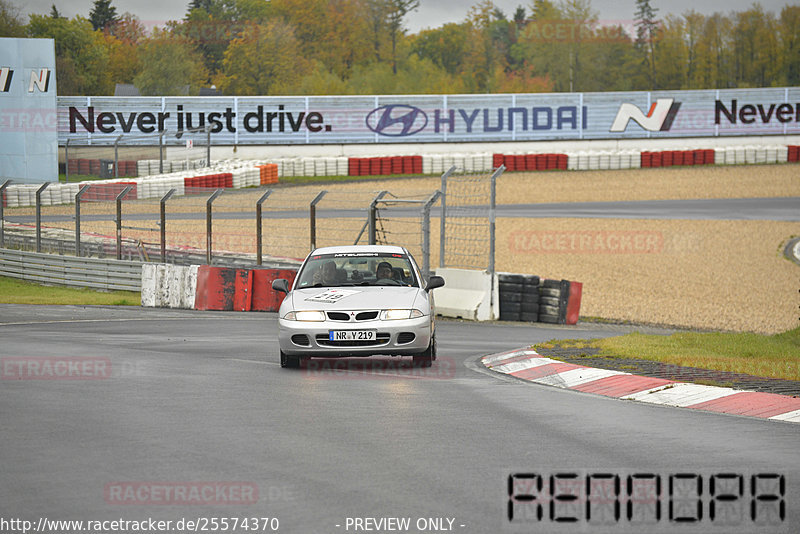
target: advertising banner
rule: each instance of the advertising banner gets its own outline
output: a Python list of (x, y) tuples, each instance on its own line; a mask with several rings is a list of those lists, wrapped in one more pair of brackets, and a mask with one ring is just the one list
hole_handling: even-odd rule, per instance
[(460, 95), (266, 97), (60, 97), (58, 117), (59, 141), (80, 144), (110, 144), (122, 134), (127, 144), (141, 137), (141, 144), (153, 144), (153, 138), (162, 131), (164, 144), (184, 144), (176, 134), (192, 129), (208, 128), (214, 145), (435, 143), (736, 136), (800, 134), (800, 87), (727, 90), (588, 93)]
[(58, 156), (57, 114), (54, 41), (50, 39), (34, 39), (0, 38), (0, 183), (6, 179), (24, 183), (38, 183), (58, 180)]

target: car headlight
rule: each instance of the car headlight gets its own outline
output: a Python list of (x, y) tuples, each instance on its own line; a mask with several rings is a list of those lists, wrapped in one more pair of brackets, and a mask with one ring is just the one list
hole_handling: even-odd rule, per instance
[(286, 320), (307, 321), (325, 321), (326, 319), (324, 312), (320, 311), (291, 311), (286, 314), (283, 318)]
[(414, 309), (390, 309), (384, 310), (381, 314), (381, 320), (396, 320), (409, 319), (423, 317), (424, 315), (420, 310)]

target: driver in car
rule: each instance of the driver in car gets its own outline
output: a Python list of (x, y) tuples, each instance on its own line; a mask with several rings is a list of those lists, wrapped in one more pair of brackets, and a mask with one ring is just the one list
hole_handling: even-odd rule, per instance
[(319, 269), (314, 272), (313, 279), (313, 284), (333, 284), (337, 282), (337, 271), (335, 262), (331, 260), (324, 263)]
[(376, 270), (376, 279), (379, 280), (383, 279), (394, 280), (394, 273), (390, 263), (384, 261), (379, 263)]

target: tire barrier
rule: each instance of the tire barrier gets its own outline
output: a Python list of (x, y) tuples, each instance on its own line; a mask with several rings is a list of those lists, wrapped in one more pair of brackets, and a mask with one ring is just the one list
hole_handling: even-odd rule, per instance
[(112, 181), (114, 182), (94, 183), (90, 183), (89, 187), (80, 199), (83, 201), (114, 201), (119, 194), (128, 186), (132, 186), (132, 188), (126, 196), (124, 200), (136, 200), (138, 197), (138, 182), (134, 181)]
[(420, 174), (423, 172), (423, 156), (391, 156), (385, 157), (348, 158), (347, 165), (349, 176), (366, 176), (387, 175)]
[(696, 150), (680, 150), (655, 152), (645, 151), (641, 152), (641, 160), (640, 164), (642, 168), (680, 166), (709, 165), (715, 163), (715, 151), (712, 149), (698, 149)]
[[(59, 186), (71, 187), (89, 184), (96, 186), (112, 183), (137, 184), (136, 199), (161, 198), (172, 188), (179, 195), (224, 187), (239, 188), (277, 183), (281, 177), (341, 175), (357, 176), (407, 174), (441, 174), (454, 165), (465, 172), (486, 172), (502, 164), (512, 171), (622, 169), (679, 166), (754, 164), (800, 162), (800, 145), (749, 145), (744, 146), (658, 151), (622, 150), (612, 151), (585, 151), (560, 154), (448, 154), (419, 156), (302, 158), (277, 158), (269, 162), (237, 160), (214, 161), (211, 168), (191, 169), (196, 162), (175, 160), (162, 162), (165, 173), (159, 174), (159, 160), (122, 161), (119, 169), (131, 174), (134, 167), (139, 177), (133, 180), (110, 180), (51, 185), (42, 194), (42, 205), (73, 204), (76, 191), (67, 196)], [(35, 185), (13, 183), (7, 187), (4, 202), (6, 207), (35, 206)], [(68, 161), (70, 173), (87, 174), (102, 160), (72, 160)], [(107, 189), (104, 194), (98, 193), (97, 200), (104, 199), (111, 194)]]
[(278, 183), (278, 164), (265, 164), (263, 165), (258, 165), (254, 166), (259, 170), (259, 177), (260, 185), (265, 185)]
[(500, 319), (510, 321), (537, 322), (575, 325), (579, 319), (582, 291), (582, 283), (565, 280), (555, 280), (549, 279), (541, 280), (539, 276), (507, 273), (498, 273)]
[(556, 170), (567, 170), (568, 166), (568, 155), (561, 153), (547, 153), (543, 154), (494, 154), (492, 158), (495, 169), (501, 165), (505, 165), (508, 171), (533, 171)]
[[(538, 276), (506, 273), (498, 273), (498, 295), (500, 315), (500, 320), (517, 321), (525, 320), (531, 322), (537, 322), (540, 302), (539, 285), (540, 281)], [(523, 315), (527, 318), (522, 319)]]
[(94, 175), (103, 177), (103, 173), (109, 173), (107, 177), (111, 177), (115, 176), (122, 177), (134, 177), (138, 176), (138, 161), (132, 160), (119, 160), (117, 163), (118, 168), (115, 174), (113, 167), (113, 160), (76, 158), (67, 160), (67, 169), (70, 175)]

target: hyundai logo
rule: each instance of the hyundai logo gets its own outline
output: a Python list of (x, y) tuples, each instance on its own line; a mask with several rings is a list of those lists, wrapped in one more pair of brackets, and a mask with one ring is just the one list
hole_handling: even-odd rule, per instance
[(366, 118), (366, 124), (369, 129), (378, 134), (386, 136), (400, 137), (413, 135), (423, 130), (426, 126), (428, 121), (427, 116), (422, 110), (414, 106), (399, 104), (392, 104), (379, 107), (371, 111)]

